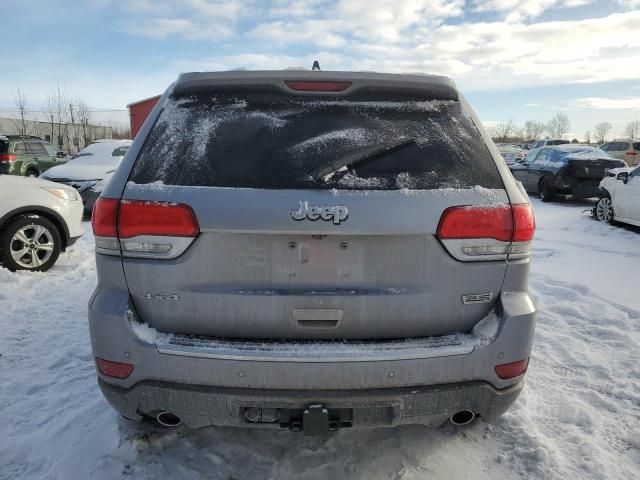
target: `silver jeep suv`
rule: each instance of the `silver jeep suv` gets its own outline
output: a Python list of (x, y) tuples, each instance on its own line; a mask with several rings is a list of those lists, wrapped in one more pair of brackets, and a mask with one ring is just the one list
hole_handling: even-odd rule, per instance
[(505, 412), (521, 392), (534, 332), (535, 308), (526, 288), (534, 223), (531, 207), (470, 107), (448, 77), (317, 71), (235, 71), (182, 74), (159, 100), (92, 212), (99, 283), (88, 305), (91, 337), (101, 390), (116, 410), (129, 419), (152, 417), (165, 426), (225, 425), (285, 429), (316, 435), (341, 428), (415, 424), (468, 423), (477, 416), (492, 418)]

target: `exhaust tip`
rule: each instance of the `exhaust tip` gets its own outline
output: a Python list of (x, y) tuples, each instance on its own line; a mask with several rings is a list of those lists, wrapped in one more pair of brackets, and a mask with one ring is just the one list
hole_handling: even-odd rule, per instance
[(469, 424), (474, 421), (476, 416), (474, 412), (469, 410), (464, 410), (456, 413), (451, 416), (450, 421), (455, 425), (460, 426)]
[(180, 425), (182, 421), (180, 417), (172, 413), (163, 411), (156, 416), (156, 421), (161, 425), (165, 427), (176, 427)]

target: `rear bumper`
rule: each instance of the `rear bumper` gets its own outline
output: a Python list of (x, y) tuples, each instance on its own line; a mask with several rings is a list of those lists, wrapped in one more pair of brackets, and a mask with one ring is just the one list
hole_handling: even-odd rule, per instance
[[(402, 423), (439, 424), (458, 410), (470, 409), (486, 417), (502, 414), (515, 399), (522, 386), (522, 377), (506, 380), (500, 379), (495, 372), (495, 365), (514, 362), (529, 357), (535, 328), (535, 305), (526, 291), (511, 291), (498, 299), (496, 310), (500, 319), (497, 336), (489, 343), (473, 345), (467, 352), (425, 347), (422, 352), (387, 349), (385, 354), (376, 356), (365, 350), (358, 358), (311, 358), (303, 356), (284, 358), (238, 352), (199, 350), (199, 346), (169, 351), (165, 340), (150, 330), (136, 334), (125, 314), (130, 302), (129, 292), (122, 280), (121, 258), (100, 256), (101, 280), (89, 303), (89, 325), (94, 356), (113, 361), (133, 364), (134, 370), (127, 379), (116, 379), (98, 374), (103, 392), (113, 406), (126, 417), (135, 419), (158, 410), (173, 411), (181, 416), (187, 425), (198, 426), (211, 424), (257, 426), (245, 424), (239, 410), (248, 406), (271, 408), (300, 408), (315, 402), (355, 409), (362, 405), (361, 418), (354, 425), (392, 425)], [(511, 285), (520, 286), (509, 277), (504, 281)], [(384, 415), (377, 413), (376, 407), (386, 409)], [(524, 269), (529, 263), (518, 261)]]
[[(260, 428), (291, 428), (287, 415), (280, 411), (300, 411), (313, 404), (319, 404), (331, 411), (348, 410), (348, 425), (357, 428), (391, 426), (406, 424), (440, 425), (445, 422), (455, 413), (468, 409), (486, 419), (494, 418), (504, 413), (516, 400), (523, 387), (524, 380), (508, 388), (499, 390), (484, 382), (470, 382), (454, 384), (400, 388), (337, 391), (261, 390), (241, 388), (227, 388), (146, 381), (137, 384), (130, 388), (120, 388), (99, 380), (101, 390), (111, 405), (125, 417), (138, 421), (145, 415), (155, 417), (161, 410), (176, 414), (188, 427), (197, 428), (212, 425)], [(250, 416), (251, 409), (270, 412), (257, 418)]]

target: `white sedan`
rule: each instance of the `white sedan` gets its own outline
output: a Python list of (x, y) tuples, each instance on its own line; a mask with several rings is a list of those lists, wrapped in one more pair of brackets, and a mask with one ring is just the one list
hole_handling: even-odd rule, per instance
[(45, 180), (9, 175), (0, 175), (0, 264), (11, 271), (20, 270), (45, 271), (52, 267), (61, 252), (72, 245), (83, 233), (82, 221), (83, 203), (77, 191), (70, 187)]
[(630, 167), (612, 169), (607, 171), (607, 176), (601, 181), (600, 186), (602, 193), (599, 200), (594, 208), (593, 212), (597, 219), (601, 221), (610, 222), (616, 221), (626, 223), (640, 227), (640, 167)]

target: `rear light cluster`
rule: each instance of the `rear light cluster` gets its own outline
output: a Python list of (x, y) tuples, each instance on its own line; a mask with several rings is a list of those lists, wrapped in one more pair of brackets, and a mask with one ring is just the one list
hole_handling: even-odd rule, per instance
[(16, 160), (17, 158), (18, 157), (14, 154), (8, 154), (4, 153), (6, 154), (0, 154), (0, 163), (10, 163)]
[(458, 260), (467, 261), (482, 261), (527, 258), (530, 254), (531, 243), (535, 230), (535, 221), (532, 209), (530, 204), (511, 205), (507, 204), (497, 204), (495, 205), (481, 205), (450, 207), (443, 212), (437, 231), (437, 235), (452, 256)]
[(634, 156), (638, 155), (638, 152), (637, 152), (633, 150), (629, 151), (627, 151), (626, 154), (628, 156)]
[(92, 225), (95, 237), (96, 252), (104, 254), (151, 258), (174, 258), (183, 253), (199, 233), (199, 226), (193, 210), (188, 205), (168, 202), (129, 200), (121, 200), (106, 198), (99, 198), (94, 205), (92, 217)]

